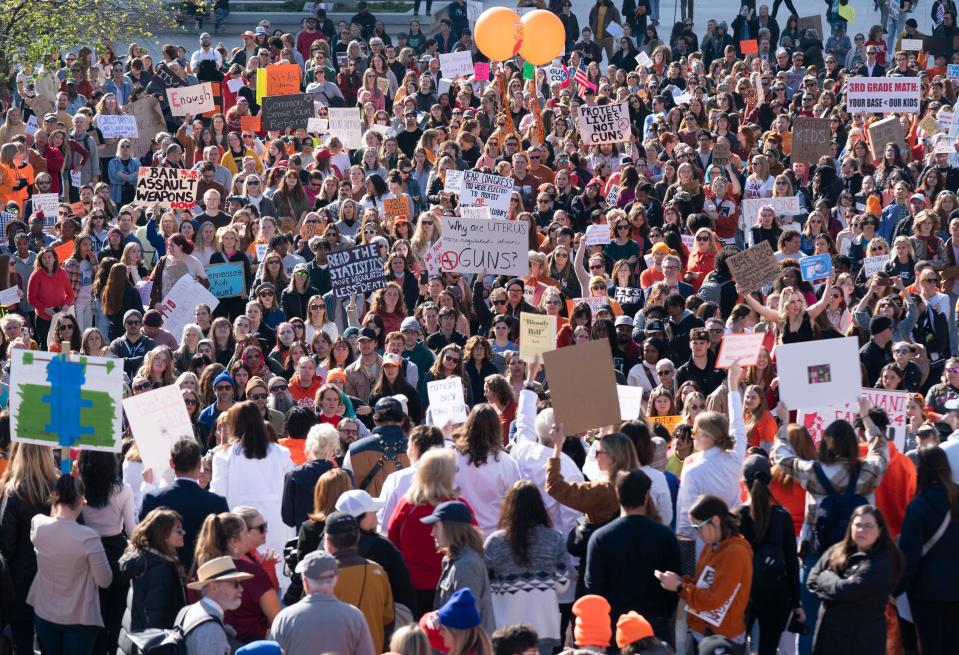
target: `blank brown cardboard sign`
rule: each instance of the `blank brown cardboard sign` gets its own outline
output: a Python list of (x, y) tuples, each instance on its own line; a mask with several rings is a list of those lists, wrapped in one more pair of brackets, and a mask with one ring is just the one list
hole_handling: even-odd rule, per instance
[(910, 151), (903, 137), (903, 130), (897, 116), (888, 116), (890, 117), (868, 124), (868, 130), (873, 157), (877, 162), (882, 160), (886, 146), (890, 143), (898, 144), (903, 157), (908, 161)]
[(751, 293), (760, 289), (767, 284), (773, 281), (780, 272), (780, 268), (768, 240), (763, 242), (735, 255), (728, 260), (728, 265), (736, 282), (742, 289), (743, 293)]
[(620, 409), (610, 348), (607, 340), (599, 340), (546, 352), (543, 356), (556, 422), (562, 423), (566, 434), (573, 435), (595, 428), (618, 424), (620, 420)]

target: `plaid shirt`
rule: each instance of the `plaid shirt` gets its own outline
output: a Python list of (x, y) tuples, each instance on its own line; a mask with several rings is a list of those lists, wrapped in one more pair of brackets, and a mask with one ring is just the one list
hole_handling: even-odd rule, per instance
[[(772, 463), (781, 467), (807, 491), (804, 523), (800, 536), (801, 542), (814, 542), (814, 529), (819, 502), (826, 497), (827, 493), (816, 476), (815, 469), (816, 461), (800, 459), (794, 452), (787, 438), (787, 425), (782, 425), (779, 430), (771, 454)], [(888, 465), (889, 459), (889, 451), (885, 436), (869, 421), (868, 430), (871, 436), (866, 457), (859, 461), (859, 474), (856, 487), (856, 493), (866, 497), (870, 503), (874, 503), (874, 492), (880, 483)], [(845, 463), (821, 464), (824, 473), (837, 493), (843, 493), (848, 487), (850, 475)]]
[(79, 292), (81, 281), (80, 261), (71, 257), (62, 263), (61, 266), (66, 272), (69, 278), (75, 297)]

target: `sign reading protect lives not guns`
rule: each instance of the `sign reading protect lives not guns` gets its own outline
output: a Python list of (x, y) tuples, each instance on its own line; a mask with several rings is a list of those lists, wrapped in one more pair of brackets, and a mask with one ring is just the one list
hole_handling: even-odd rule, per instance
[(582, 139), (589, 145), (598, 145), (606, 143), (627, 143), (632, 141), (628, 103), (624, 102), (618, 104), (591, 106), (579, 106), (577, 116), (577, 126)]
[(439, 258), (441, 270), (464, 273), (486, 273), (496, 275), (525, 276), (529, 274), (528, 252), (529, 248), (528, 223), (524, 221), (505, 221), (451, 217), (444, 220), (442, 239), (443, 247)]
[(196, 204), (196, 191), (199, 180), (199, 173), (193, 170), (177, 169), (161, 167), (140, 167), (138, 174), (133, 204), (141, 206), (159, 206), (163, 208), (182, 209), (190, 209)]

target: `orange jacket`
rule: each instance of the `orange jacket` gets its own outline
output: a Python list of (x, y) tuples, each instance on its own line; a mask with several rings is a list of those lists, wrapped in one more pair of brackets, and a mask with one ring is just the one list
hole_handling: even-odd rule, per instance
[[(689, 612), (687, 620), (690, 629), (702, 634), (708, 630), (732, 639), (745, 633), (745, 614), (750, 598), (753, 562), (752, 548), (742, 536), (736, 535), (720, 542), (714, 547), (706, 546), (698, 559), (695, 578), (684, 577), (684, 584), (679, 596), (687, 603)], [(718, 626), (707, 622), (699, 616), (707, 613), (720, 620)]]
[(687, 282), (692, 285), (694, 291), (698, 291), (706, 275), (715, 269), (714, 263), (717, 255), (717, 251), (712, 249), (705, 251), (692, 251), (687, 261), (687, 266), (686, 273), (695, 273), (695, 278), (690, 277), (686, 278)]
[(762, 443), (770, 443), (774, 441), (778, 428), (777, 423), (768, 410), (748, 434), (748, 446), (753, 447), (760, 447)]
[[(882, 513), (893, 539), (897, 539), (902, 528), (907, 506), (915, 495), (917, 484), (917, 471), (911, 460), (903, 454), (898, 452), (893, 442), (888, 441), (889, 461), (885, 474), (875, 492), (876, 505)], [(864, 456), (866, 444), (861, 444), (860, 448)]]
[(15, 171), (10, 167), (0, 163), (0, 210), (2, 210), (10, 200), (17, 200), (13, 187), (17, 184), (18, 177)]

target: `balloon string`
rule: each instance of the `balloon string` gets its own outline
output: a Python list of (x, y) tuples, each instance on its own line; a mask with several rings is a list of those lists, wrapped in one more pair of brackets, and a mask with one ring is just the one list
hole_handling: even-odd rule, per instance
[(529, 81), (529, 85), (531, 101), (533, 105), (531, 109), (535, 120), (540, 145), (545, 144), (545, 137), (541, 106), (538, 101), (538, 96), (536, 88), (536, 67), (534, 67), (534, 72), (533, 79)]
[(510, 109), (505, 78), (505, 67), (499, 71), (497, 73), (498, 82), (505, 115), (507, 134), (516, 134), (516, 130), (513, 121)]

